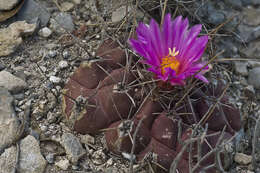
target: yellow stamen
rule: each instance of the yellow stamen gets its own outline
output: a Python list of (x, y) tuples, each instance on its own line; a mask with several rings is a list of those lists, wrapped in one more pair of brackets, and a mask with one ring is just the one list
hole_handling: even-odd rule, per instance
[(166, 71), (165, 69), (170, 67), (172, 69), (178, 74), (179, 67), (180, 63), (176, 58), (176, 57), (179, 53), (179, 51), (175, 52), (176, 50), (176, 48), (173, 48), (172, 51), (169, 47), (169, 54), (165, 57), (162, 58), (161, 67), (162, 73), (163, 75)]

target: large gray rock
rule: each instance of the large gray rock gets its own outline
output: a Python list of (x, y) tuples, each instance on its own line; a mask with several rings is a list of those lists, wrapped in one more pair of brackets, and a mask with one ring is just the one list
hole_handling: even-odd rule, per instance
[(40, 26), (42, 27), (46, 26), (50, 18), (50, 14), (45, 7), (39, 4), (33, 0), (25, 0), (25, 2), (23, 6), (19, 11), (17, 15), (17, 20), (23, 21), (24, 20), (28, 22), (29, 23), (34, 23), (38, 20), (35, 20), (38, 18), (40, 22)]
[(259, 19), (260, 13), (260, 9), (258, 8), (245, 8), (243, 11), (244, 18), (243, 19), (243, 23), (249, 25), (254, 26), (258, 26), (260, 23), (260, 17)]
[(4, 150), (4, 149), (18, 140), (20, 136), (20, 132), (23, 130), (18, 119), (17, 118), (14, 112), (12, 104), (13, 102), (13, 98), (8, 91), (8, 90), (2, 87), (0, 87), (0, 155)]
[(72, 17), (70, 14), (61, 12), (62, 13), (60, 13), (53, 19), (51, 19), (50, 23), (50, 28), (52, 28), (52, 30), (58, 33), (64, 33), (65, 31), (70, 32), (72, 32), (74, 29), (74, 25)]
[(27, 137), (23, 139), (20, 143), (20, 151), (19, 170), (18, 172), (21, 173), (43, 173), (47, 164), (47, 162), (43, 157), (41, 154), (39, 144), (38, 142), (33, 136), (29, 135)]
[(17, 152), (16, 147), (13, 146), (9, 148), (5, 150), (5, 151), (0, 157), (0, 173), (9, 173), (13, 172), (16, 168), (15, 169), (16, 158), (16, 154)]
[(0, 10), (10, 10), (14, 8), (21, 0), (7, 0), (9, 1), (5, 0), (0, 0)]
[(234, 61), (235, 69), (236, 73), (243, 76), (247, 76), (248, 74), (247, 65), (249, 64), (245, 62), (241, 62), (237, 61), (235, 63)]
[(249, 84), (254, 86), (254, 88), (259, 89), (260, 89), (260, 67), (256, 67), (249, 71), (248, 82)]
[(243, 24), (240, 24), (238, 27), (239, 34), (240, 38), (239, 40), (241, 43), (245, 42), (247, 43), (251, 41), (253, 41), (260, 37), (260, 29), (259, 27), (251, 26)]
[(1, 71), (0, 74), (0, 87), (4, 87), (8, 89), (9, 91), (13, 93), (17, 93), (27, 88), (27, 83), (21, 79), (17, 77), (6, 71)]
[(70, 161), (75, 164), (76, 163), (77, 163), (80, 158), (84, 155), (85, 155), (86, 152), (82, 146), (78, 138), (72, 134), (68, 133), (64, 133), (62, 136), (62, 145), (64, 146), (66, 153), (67, 154)]
[(248, 46), (247, 47), (243, 46), (242, 50), (241, 48), (241, 53), (245, 55), (248, 58), (254, 59), (255, 58), (260, 58), (260, 41), (253, 41), (255, 42), (250, 42)]

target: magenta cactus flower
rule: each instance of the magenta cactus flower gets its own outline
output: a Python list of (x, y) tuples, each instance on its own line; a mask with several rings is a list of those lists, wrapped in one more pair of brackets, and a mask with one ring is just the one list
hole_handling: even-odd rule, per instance
[[(198, 37), (199, 32), (200, 33), (202, 25), (199, 24), (189, 28), (189, 22), (187, 18), (183, 19), (182, 20), (182, 16), (179, 16), (172, 21), (170, 14), (166, 14), (164, 22), (161, 29), (154, 19), (152, 19), (149, 26), (143, 23), (140, 23), (136, 30), (137, 36), (137, 40), (133, 39), (130, 39), (129, 42), (131, 46), (135, 51), (135, 52), (144, 57), (143, 63), (147, 64), (150, 66), (148, 70), (155, 73), (156, 77), (165, 81), (169, 81), (173, 85), (185, 85), (185, 79), (195, 74), (195, 77), (205, 82), (209, 82), (203, 75), (208, 68), (208, 66), (204, 67), (206, 63), (199, 61), (205, 49), (206, 45), (208, 41), (208, 36), (204, 36)], [(204, 68), (197, 74), (196, 74), (203, 66)]]

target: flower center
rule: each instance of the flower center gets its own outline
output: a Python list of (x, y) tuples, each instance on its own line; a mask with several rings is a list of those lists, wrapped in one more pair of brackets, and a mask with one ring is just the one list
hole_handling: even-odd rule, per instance
[(169, 54), (165, 57), (162, 58), (161, 68), (162, 72), (162, 74), (165, 74), (166, 70), (164, 69), (169, 68), (170, 68), (176, 72), (177, 75), (178, 73), (180, 63), (176, 58), (176, 57), (179, 53), (179, 51), (175, 52), (175, 48), (172, 49), (172, 51), (169, 47)]

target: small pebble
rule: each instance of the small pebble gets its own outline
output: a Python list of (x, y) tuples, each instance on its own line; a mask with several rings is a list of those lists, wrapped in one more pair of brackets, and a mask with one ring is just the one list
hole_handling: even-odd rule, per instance
[(81, 2), (81, 0), (72, 0), (74, 4), (79, 5)]
[(253, 86), (252, 85), (248, 85), (248, 86), (244, 88), (244, 93), (246, 97), (250, 98), (254, 98), (255, 96), (255, 90)]
[(111, 158), (109, 159), (108, 160), (106, 163), (107, 166), (112, 166), (113, 162), (113, 159)]
[(61, 8), (64, 12), (72, 10), (74, 8), (74, 4), (69, 2), (64, 2), (60, 5), (61, 7)]
[(81, 143), (88, 144), (95, 144), (95, 140), (94, 137), (91, 136), (87, 134), (85, 135), (81, 135), (80, 138)]
[(64, 50), (62, 54), (64, 59), (68, 59), (70, 55), (69, 52), (70, 51), (65, 50), (65, 52)]
[(52, 33), (52, 31), (47, 27), (43, 27), (45, 28), (40, 29), (38, 33), (41, 37), (48, 38)]
[(24, 93), (21, 93), (13, 95), (15, 99), (19, 100), (19, 101), (24, 99), (25, 95), (24, 97)]
[(44, 74), (47, 70), (48, 69), (44, 66), (40, 66), (41, 73), (42, 72), (44, 72)]
[(48, 53), (48, 57), (53, 58), (57, 55), (57, 52), (52, 50), (51, 49)]
[(67, 159), (63, 159), (55, 163), (56, 166), (65, 171), (66, 170), (68, 169), (70, 164), (68, 160)]
[(72, 170), (79, 170), (79, 166), (77, 165), (72, 165)]
[(53, 83), (55, 84), (59, 84), (61, 82), (61, 78), (54, 76), (50, 76), (49, 80)]
[(59, 68), (62, 69), (69, 67), (68, 66), (68, 62), (63, 60), (59, 62)]
[(42, 132), (46, 132), (48, 129), (48, 127), (44, 125), (40, 126), (40, 128)]
[(55, 116), (56, 115), (51, 112), (48, 112), (47, 117), (48, 122), (50, 123), (54, 123), (57, 119), (57, 117)]
[(47, 162), (51, 164), (55, 163), (54, 162), (54, 155), (55, 154), (51, 153), (47, 155), (46, 158)]
[(5, 66), (2, 64), (0, 64), (0, 71), (5, 69)]
[(234, 158), (235, 162), (237, 162), (239, 164), (243, 165), (247, 165), (252, 162), (252, 156), (244, 154), (245, 153), (236, 153)]
[(100, 38), (100, 35), (98, 33), (95, 38), (98, 39)]

